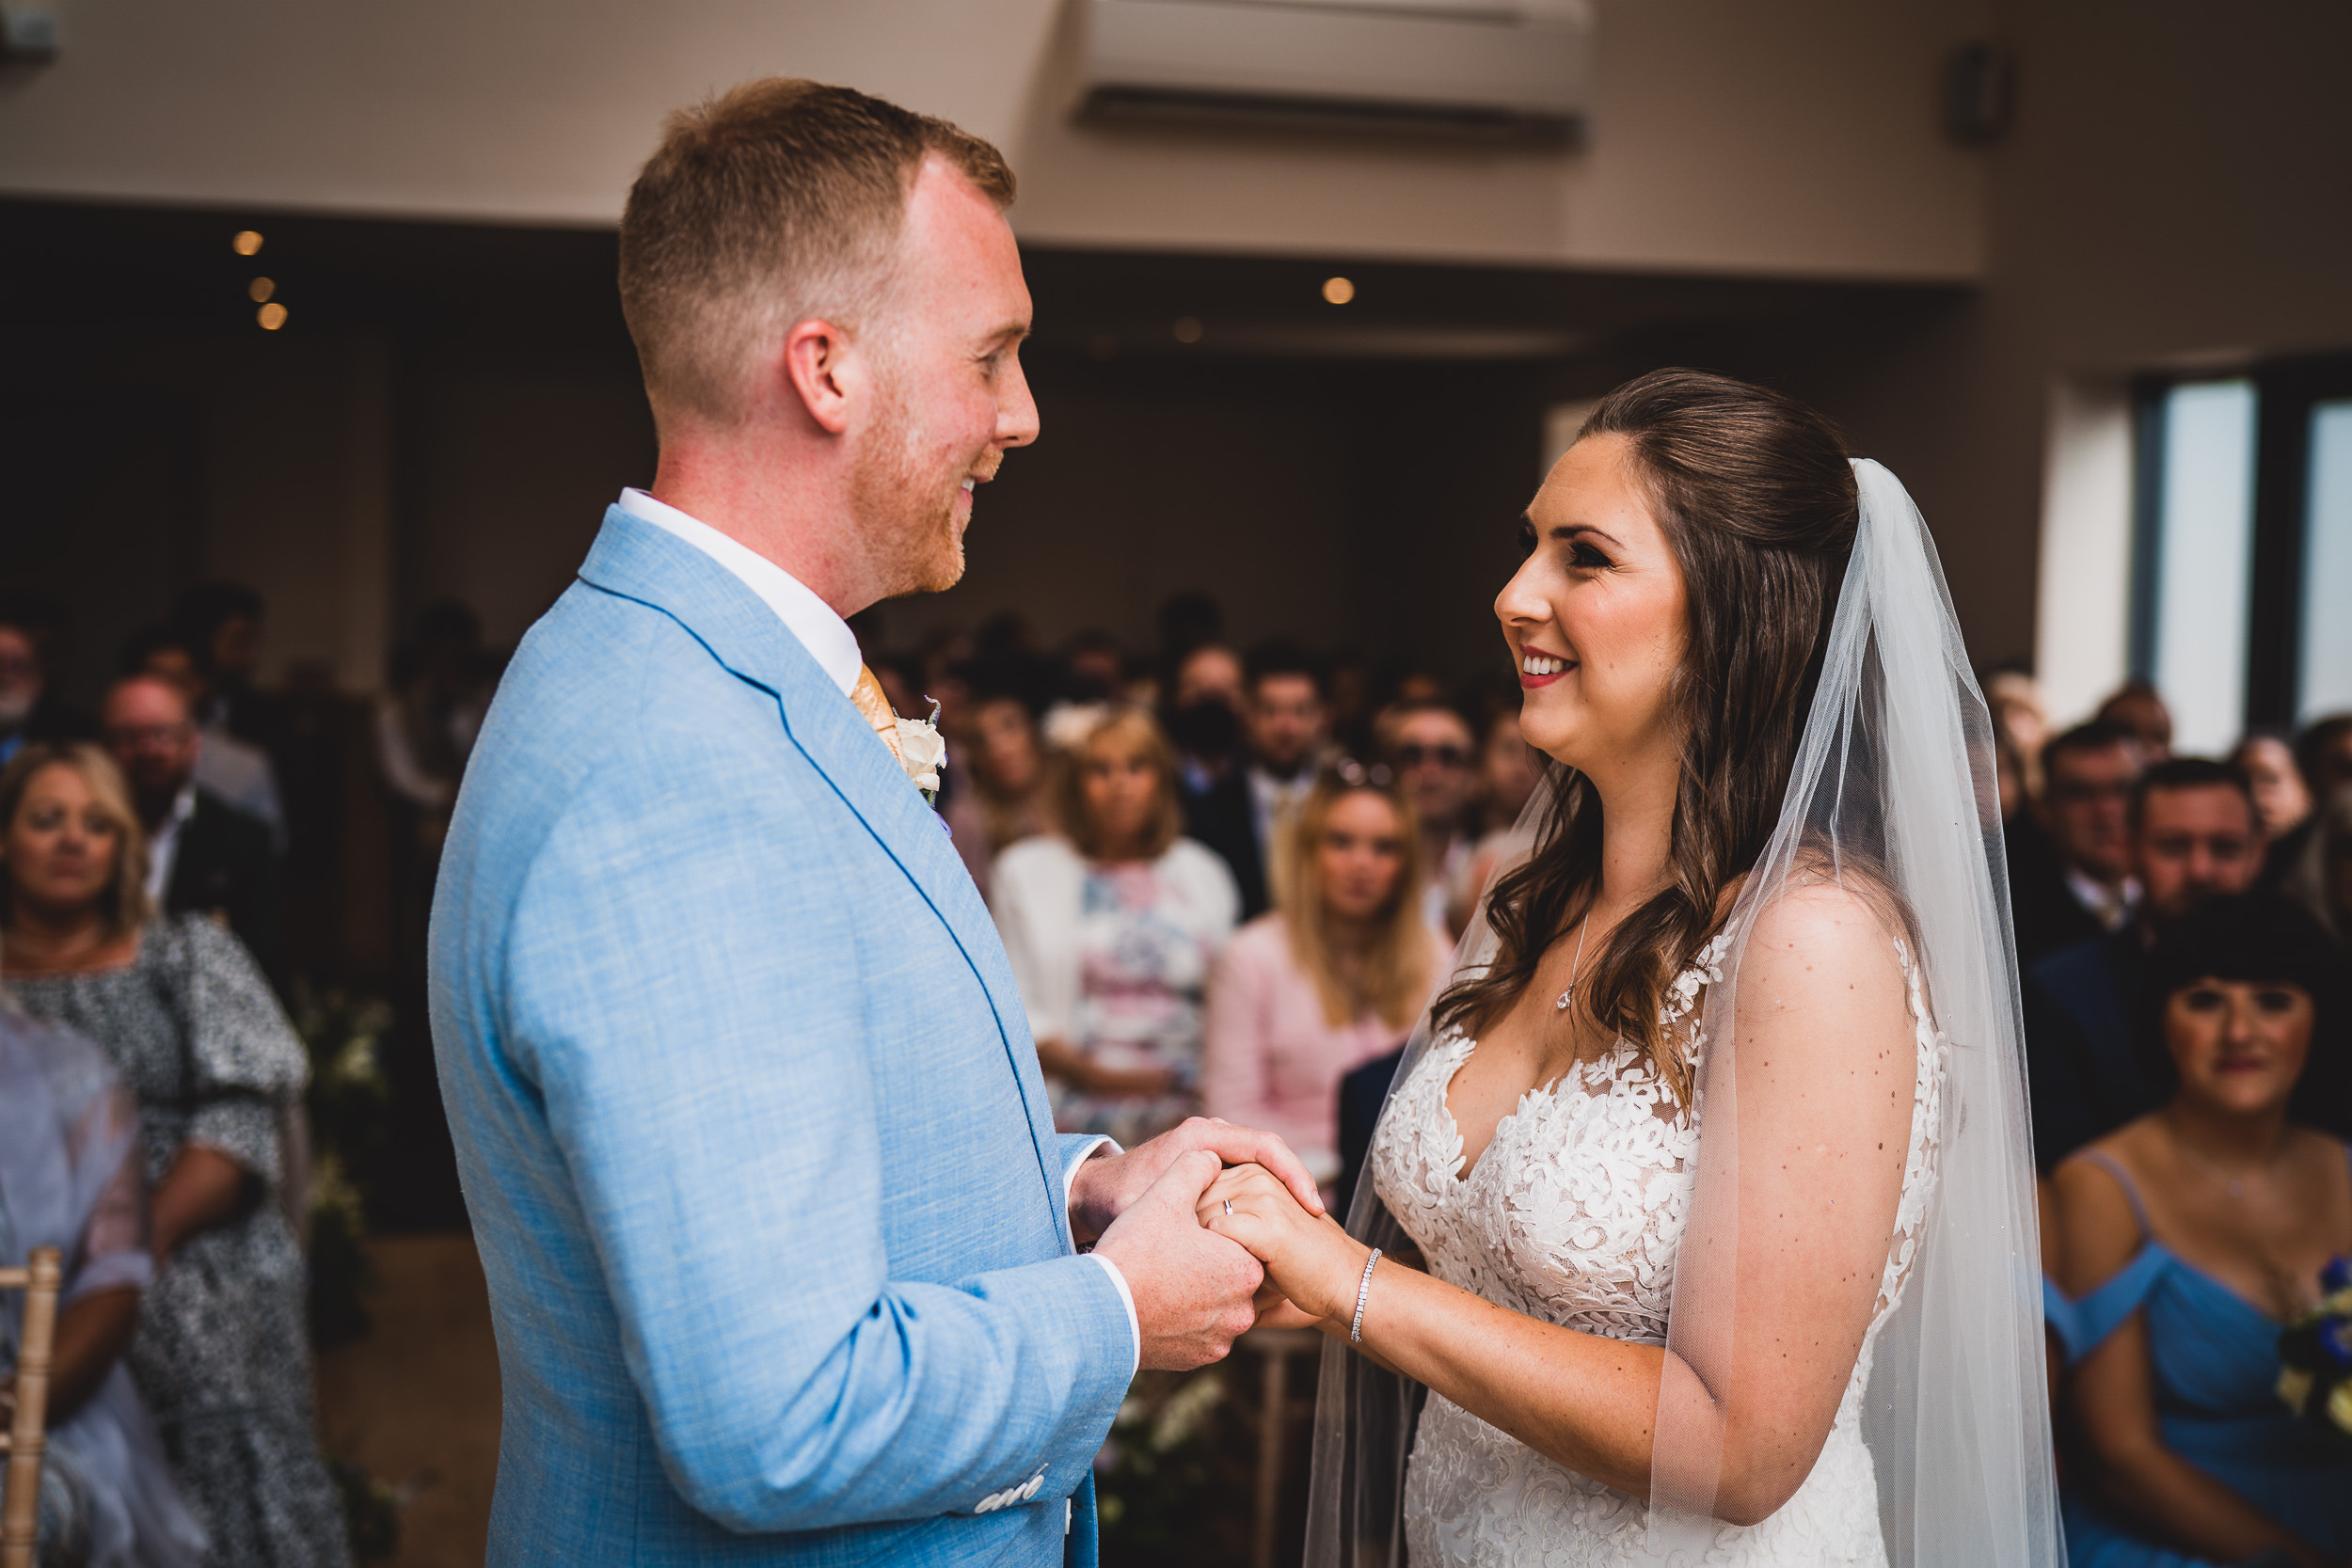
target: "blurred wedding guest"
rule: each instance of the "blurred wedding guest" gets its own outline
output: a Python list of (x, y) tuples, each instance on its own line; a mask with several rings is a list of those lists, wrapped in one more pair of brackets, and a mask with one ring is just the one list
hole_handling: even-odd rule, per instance
[(205, 702), (197, 718), (201, 729), (223, 732), (262, 749), (274, 758), (285, 740), (289, 719), (283, 701), (255, 685), (265, 622), (265, 602), (256, 591), (240, 583), (215, 580), (189, 589), (175, 600), (171, 622), (190, 644), (207, 687)]
[(1107, 631), (1089, 627), (1073, 634), (1061, 646), (1066, 688), (1061, 700), (1077, 703), (1123, 702), (1128, 671), (1125, 657), (1119, 641)]
[(1328, 728), (1332, 743), (1342, 754), (1361, 758), (1374, 756), (1377, 749), (1374, 731), (1371, 668), (1360, 651), (1348, 647), (1332, 654), (1326, 663)]
[(2313, 721), (2296, 736), (2293, 747), (2296, 766), (2312, 807), (2298, 824), (2273, 837), (2266, 871), (2283, 888), (2304, 861), (2309, 838), (2316, 830), (2321, 809), (2335, 793), (2352, 786), (2352, 714), (2337, 714)]
[(1227, 945), (1211, 978), (1201, 1082), (1206, 1114), (1278, 1132), (1327, 1187), (1339, 1175), (1338, 1087), (1345, 1073), (1399, 1045), (1445, 973), (1448, 946), (1424, 919), (1417, 897), (1419, 842), (1409, 802), (1400, 790), (1350, 765), (1315, 784), (1303, 801), (1282, 851), (1289, 863), (1278, 910), (1246, 925)]
[(2280, 1327), (2315, 1303), (2322, 1266), (2352, 1250), (2352, 1171), (2343, 1141), (2309, 1123), (2317, 1085), (2340, 1093), (2344, 1063), (2343, 959), (2305, 913), (2271, 894), (2210, 901), (2172, 927), (2150, 958), (2141, 994), (2139, 1044), (2150, 1075), (2165, 1088), (2162, 1105), (2065, 1161), (2055, 1174), (2065, 1247), (2060, 1285), (2073, 1296), (2070, 1393), (2076, 1446), (2062, 1511), (2071, 1561), (2097, 1568), (2173, 1568), (2201, 1563), (2342, 1564), (2352, 1550), (2352, 1446), (2280, 1402)]
[(931, 705), (922, 695), (923, 685), (918, 663), (907, 657), (874, 653), (866, 660), (894, 713), (903, 717), (930, 718)]
[(274, 984), (282, 988), (283, 921), (278, 865), (267, 824), (227, 802), (197, 781), (198, 761), (205, 745), (182, 690), (157, 676), (136, 675), (119, 680), (108, 692), (102, 708), (102, 734), (127, 780), (149, 847), (146, 891), (151, 905), (167, 914), (199, 911), (223, 922), (243, 942)]
[(2134, 678), (2107, 698), (2096, 712), (2093, 720), (2123, 729), (2138, 745), (2142, 765), (2160, 761), (2170, 754), (2173, 723), (2168, 706), (2153, 683), (2144, 678)]
[(1388, 760), (1413, 803), (1421, 832), (1424, 914), (1431, 925), (1454, 933), (1449, 916), (1447, 892), (1471, 855), (1474, 842), (1471, 832), (1480, 777), (1474, 755), (1475, 742), (1470, 723), (1455, 707), (1438, 701), (1414, 700), (1400, 703), (1385, 716), (1382, 728)]
[(2313, 721), (2298, 736), (2296, 747), (2296, 762), (2316, 802), (2352, 784), (2352, 714), (2338, 714)]
[(2262, 729), (2249, 732), (2231, 752), (2228, 760), (2248, 777), (2260, 827), (2266, 841), (2273, 844), (2288, 837), (2310, 816), (2315, 800), (2297, 766), (2290, 739), (2280, 731)]
[(1166, 714), (1166, 733), (1175, 752), (1178, 799), (1185, 835), (1207, 848), (1224, 863), (1239, 894), (1243, 919), (1253, 918), (1267, 907), (1267, 869), (1260, 846), (1247, 766), (1248, 742), (1237, 688), (1230, 702), (1216, 685), (1231, 651), (1214, 645), (1199, 650), (1182, 665), (1184, 673), (1205, 667), (1213, 677), (1206, 689), (1196, 681), (1180, 685), (1187, 698)]
[(16, 590), (0, 595), (0, 765), (29, 742), (88, 738), (96, 729), (87, 715), (59, 702), (49, 689), (49, 661), (61, 614), (46, 596)]
[(1998, 810), (2006, 833), (2013, 832), (2022, 812), (2030, 803), (2031, 796), (2025, 758), (1996, 724), (1993, 737)]
[(421, 611), (392, 691), (379, 700), (375, 722), (379, 757), (386, 784), (417, 812), (420, 828), (437, 846), (456, 796), (465, 764), (487, 710), (491, 690), (484, 675), (480, 625), (472, 611), (462, 604), (444, 600)]
[(1225, 856), (1242, 891), (1244, 919), (1253, 919), (1279, 897), (1287, 865), (1279, 846), (1311, 784), (1328, 738), (1322, 670), (1305, 649), (1284, 640), (1257, 644), (1247, 657), (1243, 719), (1247, 741), (1247, 758), (1234, 805), (1248, 834), (1252, 856)]
[[(260, 747), (215, 728), (196, 760), (196, 781), (210, 792), (269, 827), (275, 849), (282, 850), (286, 842), (285, 816), (273, 764)], [(187, 637), (171, 626), (158, 626), (135, 634), (125, 648), (119, 673), (124, 676), (147, 674), (171, 685), (184, 695), (192, 714), (202, 714), (211, 699), (211, 688), (202, 664)]]
[(2208, 897), (2242, 894), (2253, 886), (2262, 865), (2260, 831), (2245, 777), (2228, 765), (2200, 758), (2174, 758), (2154, 765), (2137, 779), (2129, 809), (2128, 844), (2142, 895), (2125, 926), (2042, 958), (2022, 974), (2031, 1111), (2038, 1164), (2047, 1170), (2071, 1150), (2155, 1107), (2158, 1088), (2142, 1072), (2132, 1044), (2132, 1012), (2149, 954), (2170, 927)]
[(1487, 724), (1479, 757), (1482, 832), (1447, 887), (1447, 930), (1464, 929), (1493, 872), (1498, 858), (1541, 779), (1540, 755), (1522, 739), (1517, 705), (1499, 707)]
[(2352, 788), (2338, 788), (2308, 823), (2299, 857), (2280, 890), (2308, 911), (2341, 943), (2352, 950)]
[(1246, 707), (1247, 669), (1239, 653), (1220, 643), (1207, 643), (1194, 649), (1175, 664), (1170, 694), (1171, 709), (1181, 710), (1208, 700), (1222, 703), (1239, 715)]
[(1220, 859), (1182, 835), (1172, 748), (1148, 713), (1128, 706), (1111, 711), (1056, 767), (1055, 832), (1013, 845), (997, 859), (992, 875), (993, 909), (1047, 1076), (1059, 1130), (1104, 1133), (1132, 1148), (1197, 1111), (1204, 991), (1212, 964), (1237, 923), (1240, 895)]
[(994, 859), (1012, 844), (1045, 832), (1049, 819), (1045, 808), (1046, 762), (1039, 725), (1028, 705), (1018, 695), (998, 691), (977, 697), (972, 705), (972, 717), (965, 747), (969, 786), (941, 807), (958, 852), (984, 898), (989, 895)]
[(148, 1180), (150, 1244), (156, 1267), (127, 1356), (134, 1379), (154, 1415), (182, 1489), (211, 1539), (208, 1564), (342, 1564), (348, 1560), (340, 1503), (317, 1445), (308, 1348), (303, 1257), (287, 1212), (282, 1127), (307, 1083), (307, 1054), (254, 962), (234, 936), (205, 915), (153, 916), (145, 891), (146, 843), (119, 769), (96, 744), (26, 747), (0, 774), (0, 972), (26, 1012), (76, 1030), (102, 1046), (137, 1100)]
[[(2020, 767), (2022, 787), (2026, 796), (2038, 794), (2042, 784), (2038, 762), (2051, 733), (2037, 682), (2028, 669), (2014, 664), (1996, 667), (1986, 673), (1983, 689), (1994, 727), (1996, 746), (2005, 745)], [(2015, 815), (2012, 809), (2004, 817)]]
[(2129, 732), (2095, 720), (2063, 733), (2045, 745), (2042, 761), (2045, 787), (2033, 811), (2016, 821), (2007, 842), (2016, 948), (2021, 969), (2054, 951), (2122, 927), (2139, 893), (2132, 872), (2128, 828), (2129, 802), (2141, 767), (2139, 745)]
[[(56, 1248), (65, 1263), (47, 1394), (48, 1449), (41, 1477), (35, 1562), (47, 1568), (195, 1568), (204, 1556), (205, 1536), (178, 1490), (159, 1434), (121, 1360), (138, 1322), (140, 1296), (153, 1275), (137, 1104), (100, 1048), (71, 1031), (34, 1020), (0, 998), (0, 1267), (23, 1267), (34, 1248)], [(0, 1428), (12, 1409), (19, 1320), (0, 1312)]]

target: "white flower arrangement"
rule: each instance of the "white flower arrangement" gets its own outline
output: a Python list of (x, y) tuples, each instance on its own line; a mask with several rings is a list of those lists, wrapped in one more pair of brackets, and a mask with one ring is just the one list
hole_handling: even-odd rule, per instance
[(941, 772), (946, 756), (946, 743), (937, 727), (938, 705), (934, 704), (930, 719), (896, 718), (892, 748), (911, 781), (925, 796), (927, 803), (934, 803), (942, 785)]

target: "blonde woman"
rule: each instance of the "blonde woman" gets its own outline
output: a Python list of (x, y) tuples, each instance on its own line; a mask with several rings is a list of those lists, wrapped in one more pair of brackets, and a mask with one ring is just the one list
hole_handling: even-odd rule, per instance
[(1305, 799), (1283, 846), (1285, 901), (1238, 932), (1220, 958), (1211, 984), (1202, 1077), (1203, 1106), (1209, 1115), (1280, 1134), (1321, 1183), (1339, 1174), (1337, 1095), (1340, 1080), (1353, 1069), (1393, 1049), (1405, 1038), (1446, 970), (1445, 943), (1422, 914), (1418, 829), (1408, 799), (1384, 778), (1353, 768), (1321, 779)]
[(250, 956), (230, 932), (202, 913), (155, 918), (144, 890), (147, 847), (125, 783), (111, 756), (94, 744), (28, 745), (0, 773), (0, 968), (24, 1011), (85, 1035), (105, 1053), (136, 1100), (150, 1196), (148, 1222), (154, 1270), (125, 1359), (155, 1418), (181, 1487), (213, 1544), (206, 1563), (337, 1568), (349, 1560), (338, 1497), (317, 1446), (308, 1349), (303, 1257), (277, 1196), (283, 1170), (280, 1115), (303, 1092), (308, 1056)]
[(1014, 844), (996, 861), (992, 879), (992, 906), (1050, 1085), (1057, 1128), (1066, 1132), (1104, 1132), (1133, 1148), (1197, 1111), (1202, 1004), (1211, 967), (1239, 918), (1240, 895), (1230, 872), (1213, 852), (1182, 835), (1173, 752), (1154, 721), (1140, 708), (1119, 708), (1099, 719), (1057, 763), (1052, 812), (1063, 831)]

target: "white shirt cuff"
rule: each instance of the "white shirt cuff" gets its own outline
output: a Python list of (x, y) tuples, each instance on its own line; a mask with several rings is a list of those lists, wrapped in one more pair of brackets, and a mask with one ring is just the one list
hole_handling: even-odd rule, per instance
[[(1098, 1253), (1089, 1252), (1086, 1256), (1102, 1266), (1107, 1273), (1119, 1293), (1127, 1317), (1133, 1352), (1130, 1377), (1140, 1368), (1140, 1328), (1131, 1289), (1122, 1273), (1113, 1261)], [(1085, 1163), (1100, 1154), (1106, 1145), (1112, 1154), (1124, 1153), (1123, 1148), (1113, 1139), (1104, 1136), (1099, 1138), (1077, 1159), (1070, 1162), (1065, 1172), (1065, 1211), (1066, 1216), (1076, 1173)]]
[(1091, 1252), (1083, 1256), (1101, 1265), (1107, 1273), (1119, 1293), (1125, 1310), (1130, 1331), (1133, 1349), (1130, 1372), (1131, 1380), (1140, 1367), (1140, 1334), (1139, 1323), (1131, 1290), (1121, 1272), (1112, 1260), (1098, 1252)]

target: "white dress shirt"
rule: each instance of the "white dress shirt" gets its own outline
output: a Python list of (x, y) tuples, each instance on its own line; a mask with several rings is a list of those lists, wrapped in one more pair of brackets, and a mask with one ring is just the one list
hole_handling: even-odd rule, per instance
[(150, 855), (146, 890), (155, 910), (161, 911), (174, 867), (183, 830), (196, 809), (196, 784), (192, 780), (183, 785), (175, 797), (170, 811), (162, 823), (150, 831), (149, 846)]
[(734, 538), (633, 486), (623, 490), (618, 505), (630, 515), (657, 527), (697, 547), (739, 578), (774, 612), (846, 696), (855, 688), (864, 663), (855, 636), (845, 621), (815, 593), (772, 562)]
[[(775, 613), (846, 697), (854, 689), (865, 664), (855, 636), (843, 618), (811, 590), (774, 562), (732, 537), (643, 491), (625, 487), (617, 505), (629, 515), (658, 528), (700, 549), (742, 582)], [(1096, 1253), (1088, 1254), (1107, 1272), (1125, 1307), (1139, 1368), (1140, 1329), (1131, 1289), (1114, 1261)], [(1089, 1159), (1108, 1144), (1113, 1154), (1122, 1150), (1106, 1137), (1087, 1152)], [(1073, 1182), (1079, 1162), (1073, 1162), (1065, 1176), (1065, 1200)]]

